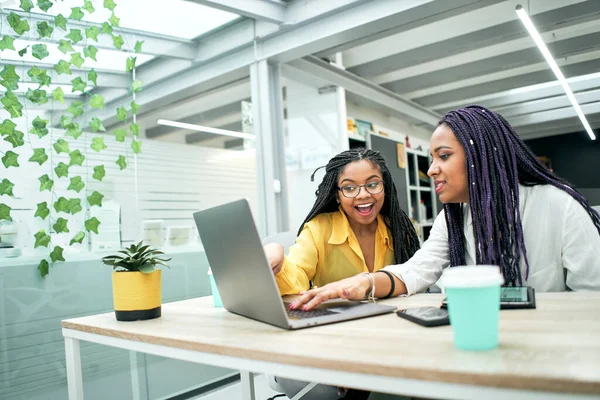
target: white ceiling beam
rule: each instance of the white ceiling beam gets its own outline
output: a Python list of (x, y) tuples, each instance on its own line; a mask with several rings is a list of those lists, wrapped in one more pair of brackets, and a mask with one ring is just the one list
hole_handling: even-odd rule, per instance
[[(477, 49), (456, 54), (431, 61), (385, 73), (374, 76), (365, 76), (370, 80), (379, 84), (383, 84), (414, 77), (491, 58), (518, 51), (536, 47), (534, 43), (528, 35), (525, 37), (496, 44), (487, 46)], [(543, 40), (548, 44), (572, 38), (594, 33), (600, 32), (600, 23), (596, 20), (580, 24), (566, 27), (547, 32), (541, 33)]]
[[(513, 117), (521, 115), (528, 114), (572, 106), (566, 95), (565, 95), (548, 98), (507, 106), (494, 108), (495, 111), (501, 114), (505, 117)], [(600, 89), (583, 92), (575, 93), (575, 97), (580, 105), (589, 103), (600, 102)]]
[(286, 4), (278, 1), (260, 0), (186, 0), (191, 2), (203, 5), (257, 20), (262, 20), (279, 24), (286, 22)]
[[(514, 117), (509, 120), (512, 126), (517, 127), (538, 124), (570, 118), (577, 117), (575, 110), (571, 105), (563, 108), (528, 114)], [(596, 114), (600, 113), (600, 102), (595, 102), (581, 105), (581, 109), (585, 115)], [(584, 130), (583, 125), (580, 130)]]
[[(515, 7), (524, 0), (510, 0), (451, 17), (367, 43), (348, 50), (343, 53), (345, 67), (349, 68), (431, 44), (471, 33), (487, 28), (516, 20)], [(529, 0), (530, 9), (533, 15), (573, 4), (579, 3), (586, 0)]]

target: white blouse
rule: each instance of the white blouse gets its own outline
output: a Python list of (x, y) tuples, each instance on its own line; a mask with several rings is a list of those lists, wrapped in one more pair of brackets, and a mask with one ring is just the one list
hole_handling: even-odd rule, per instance
[[(529, 265), (529, 276), (526, 280), (526, 265), (522, 256), (520, 266), (524, 286), (532, 286), (537, 291), (544, 292), (574, 290), (600, 290), (600, 234), (585, 209), (569, 194), (551, 185), (540, 185), (529, 187), (520, 185), (520, 210), (524, 239)], [(405, 283), (409, 295), (425, 290), (439, 279), (444, 268), (450, 266), (450, 257), (448, 243), (448, 234), (443, 210), (435, 219), (429, 238), (424, 242), (422, 248), (414, 254), (412, 258), (403, 264), (386, 266), (385, 269), (395, 274)], [(476, 256), (471, 214), (469, 207), (465, 206), (464, 234), (466, 239), (465, 258), (468, 265), (476, 264)]]

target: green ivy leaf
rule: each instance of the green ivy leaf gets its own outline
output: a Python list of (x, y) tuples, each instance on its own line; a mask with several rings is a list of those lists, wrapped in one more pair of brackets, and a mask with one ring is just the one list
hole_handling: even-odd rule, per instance
[(74, 126), (74, 124), (73, 120), (70, 116), (64, 115), (62, 115), (60, 121), (61, 126), (65, 129), (67, 129)]
[(90, 14), (94, 12), (95, 10), (91, 1), (89, 0), (84, 0), (84, 4), (82, 7), (82, 9), (86, 11)]
[(144, 41), (136, 41), (134, 48), (134, 52), (136, 53), (140, 53), (142, 52), (142, 48)]
[(97, 74), (93, 68), (88, 74), (88, 80), (94, 83), (95, 86), (97, 86)]
[(104, 138), (102, 137), (96, 137), (92, 139), (92, 141), (91, 148), (97, 152), (99, 152), (102, 150), (107, 148), (107, 147), (104, 142)]
[(131, 147), (133, 151), (135, 154), (139, 154), (141, 151), (141, 146), (142, 142), (140, 141), (133, 140), (131, 144)]
[(44, 260), (41, 260), (37, 268), (39, 270), (41, 278), (45, 278), (46, 274), (47, 276), (49, 272), (49, 264), (47, 260), (43, 259)]
[(124, 43), (124, 40), (122, 36), (120, 35), (114, 35), (112, 36), (113, 40), (113, 44), (115, 48), (120, 49), (121, 49)]
[(14, 65), (5, 65), (3, 69), (0, 73), (1, 81), (0, 79), (0, 84), (9, 90), (18, 90), (18, 84), (20, 77), (16, 72)]
[(134, 80), (132, 84), (132, 90), (134, 93), (139, 92), (142, 88), (142, 82), (138, 80)]
[(104, 107), (104, 97), (98, 94), (94, 94), (91, 99), (90, 101), (90, 105), (92, 109), (96, 109), (95, 108), (99, 109), (103, 109)]
[(71, 53), (70, 64), (74, 65), (79, 68), (83, 65), (85, 61), (84, 59), (79, 52), (74, 52), (76, 53)]
[(28, 161), (33, 162), (37, 162), (40, 166), (48, 160), (48, 155), (46, 154), (46, 150), (43, 148), (35, 148), (34, 150), (34, 154), (32, 155)]
[(15, 129), (16, 125), (16, 124), (9, 119), (6, 119), (0, 123), (0, 134), (5, 135), (9, 135), (13, 133)]
[(97, 180), (102, 181), (106, 174), (105, 170), (104, 165), (100, 165), (95, 167), (94, 168), (94, 172), (92, 177)]
[(117, 142), (124, 142), (127, 135), (127, 134), (126, 130), (122, 128), (117, 128), (119, 129), (114, 130), (115, 138)]
[(34, 215), (34, 217), (40, 217), (43, 221), (47, 218), (50, 213), (47, 202), (37, 203), (37, 209)]
[(81, 211), (82, 210), (81, 203), (81, 199), (77, 198), (72, 198), (68, 200), (62, 196), (54, 203), (54, 207), (56, 212), (60, 212), (69, 213), (73, 215)]
[(81, 244), (85, 236), (85, 233), (83, 232), (79, 232), (78, 234), (73, 237), (69, 244), (71, 246), (76, 243), (77, 243)]
[(81, 101), (73, 101), (69, 107), (66, 111), (72, 114), (74, 118), (79, 116), (83, 114), (84, 112), (83, 105)]
[(49, 0), (37, 0), (37, 5), (39, 8), (45, 12), (46, 12), (52, 7), (53, 3)]
[(77, 20), (79, 21), (84, 17), (84, 13), (82, 11), (80, 7), (74, 7), (70, 9), (72, 10), (72, 11), (69, 17), (69, 19)]
[(98, 42), (98, 35), (100, 34), (100, 30), (99, 28), (95, 26), (92, 26), (85, 29), (85, 33), (87, 38), (95, 41)]
[(50, 257), (53, 263), (57, 262), (58, 261), (65, 261), (65, 259), (63, 255), (63, 248), (59, 246), (56, 246), (52, 251), (50, 254)]
[(111, 25), (107, 22), (103, 22), (101, 26), (101, 32), (105, 34), (109, 34), (112, 35), (113, 29)]
[(120, 167), (120, 170), (122, 170), (126, 168), (127, 166), (126, 160), (124, 156), (122, 155), (120, 155), (115, 163)]
[(56, 72), (60, 75), (61, 74), (66, 74), (71, 75), (72, 73), (70, 67), (70, 63), (67, 62), (63, 60), (60, 60), (57, 64), (53, 65)]
[(67, 52), (71, 52), (75, 51), (70, 41), (68, 40), (60, 39), (58, 48), (63, 54), (67, 54)]
[(97, 62), (96, 55), (98, 51), (98, 50), (95, 46), (91, 45), (89, 45), (83, 49), (84, 56), (89, 58)]
[(103, 4), (105, 8), (110, 9), (108, 10), (113, 11), (116, 5), (114, 1), (112, 0), (104, 0)]
[(76, 198), (72, 198), (70, 199), (69, 200), (69, 206), (70, 210), (73, 215), (82, 211), (81, 200), (82, 199)]
[(35, 104), (42, 105), (42, 104), (46, 104), (48, 102), (47, 93), (45, 90), (39, 89), (34, 90), (28, 89), (25, 97), (30, 101)]
[(96, 233), (97, 235), (98, 233), (98, 226), (100, 225), (100, 221), (95, 217), (92, 217), (92, 218), (85, 221), (85, 227), (87, 231)]
[(108, 20), (109, 23), (114, 27), (119, 27), (120, 25), (120, 20), (113, 12), (111, 16)]
[(20, 3), (20, 8), (27, 12), (31, 12), (30, 11), (34, 6), (33, 2), (30, 0), (21, 0)]
[(104, 195), (96, 191), (94, 191), (91, 195), (87, 197), (88, 202), (90, 206), (91, 207), (95, 205), (101, 207), (102, 207), (102, 201), (104, 197)]
[(32, 121), (32, 128), (30, 131), (30, 133), (34, 134), (41, 138), (47, 135), (48, 131), (47, 126), (48, 120), (42, 120), (39, 116), (35, 116), (37, 117)]
[(0, 183), (0, 195), (3, 195), (14, 196), (13, 192), (14, 184), (10, 181), (8, 179), (4, 178)]
[(12, 219), (10, 215), (11, 207), (5, 204), (0, 204), (0, 220), (5, 220), (12, 221)]
[(130, 129), (133, 135), (138, 136), (139, 134), (139, 130), (140, 128), (138, 124), (134, 123), (130, 124)]
[(8, 168), (12, 166), (13, 167), (19, 167), (18, 158), (19, 155), (10, 150), (5, 153), (5, 154), (2, 158), (2, 162), (5, 167)]
[(46, 174), (38, 178), (39, 182), (40, 180), (40, 187), (39, 191), (41, 192), (45, 190), (51, 191), (55, 182), (52, 179), (48, 178), (50, 177)]
[(60, 103), (64, 104), (64, 93), (61, 87), (57, 87), (52, 93), (52, 96), (55, 101), (59, 101)]
[(83, 37), (80, 29), (70, 29), (69, 34), (64, 36), (71, 40), (73, 44), (75, 44), (84, 39), (83, 38)]
[(57, 166), (54, 169), (55, 172), (57, 177), (59, 178), (64, 177), (68, 177), (68, 165), (62, 162), (59, 162)]
[(54, 28), (45, 21), (43, 21), (37, 23), (37, 31), (39, 35), (39, 38), (42, 38), (46, 37), (51, 38)]
[(26, 54), (29, 47), (30, 46), (27, 46), (22, 49), (18, 51), (19, 56), (22, 57)]
[(85, 161), (85, 155), (81, 154), (80, 150), (73, 150), (69, 155), (70, 159), (69, 166), (78, 165), (78, 166), (82, 166), (84, 161)]
[(118, 107), (117, 110), (117, 118), (122, 121), (125, 121), (127, 118), (127, 110), (123, 107)]
[(73, 137), (75, 140), (78, 139), (83, 133), (83, 131), (76, 122), (73, 125), (69, 127), (65, 133), (66, 137), (67, 136)]
[(10, 26), (18, 35), (22, 35), (26, 32), (30, 30), (30, 26), (26, 20), (22, 20), (18, 15), (13, 12), (12, 12), (8, 15), (7, 19)]
[(42, 246), (43, 247), (48, 247), (48, 246), (50, 242), (50, 235), (46, 234), (44, 230), (40, 230), (34, 235), (35, 239), (34, 249), (35, 248)]
[[(94, 117), (90, 120), (90, 124), (89, 125), (93, 132), (104, 131), (106, 131), (105, 127), (103, 126), (102, 122), (99, 118), (95, 117)], [(97, 139), (99, 138), (95, 138), (93, 139)]]
[(132, 71), (135, 67), (137, 57), (135, 57), (131, 56), (127, 58), (126, 63), (126, 72), (128, 72)]
[(63, 153), (70, 153), (69, 144), (66, 140), (62, 139), (58, 139), (56, 143), (54, 143), (53, 147), (58, 154)]
[(70, 183), (67, 189), (68, 190), (73, 190), (79, 193), (84, 187), (85, 185), (82, 180), (83, 179), (79, 176), (75, 176), (70, 179)]
[(5, 136), (4, 140), (9, 143), (13, 145), (13, 148), (19, 147), (24, 145), (24, 133), (20, 131), (16, 130), (14, 130), (14, 131)]
[(61, 14), (57, 14), (59, 15), (55, 16), (54, 21), (56, 27), (60, 27), (62, 30), (66, 32), (67, 30), (67, 24), (68, 20)]
[(32, 46), (32, 56), (40, 60), (41, 60), (45, 58), (50, 54), (47, 50), (47, 46), (44, 44), (37, 44)]
[(140, 107), (135, 101), (133, 101), (130, 103), (131, 107), (131, 111), (133, 115), (136, 115)]
[(15, 94), (9, 91), (4, 94), (4, 97), (0, 100), (4, 106), (5, 110), (8, 111), (12, 118), (17, 118), (22, 116), (22, 112), (23, 106), (19, 101)]
[(51, 82), (51, 78), (48, 73), (45, 69), (41, 69), (33, 65), (27, 72), (28, 76), (32, 79), (33, 82), (39, 83), (39, 88), (45, 86), (49, 87)]
[(86, 83), (83, 81), (81, 77), (77, 77), (71, 81), (72, 83), (72, 92), (80, 91), (83, 93), (86, 87)]
[(67, 227), (68, 220), (61, 217), (59, 217), (56, 222), (53, 226), (55, 233), (67, 233), (69, 232), (68, 225)]
[(8, 49), (11, 50), (15, 50), (14, 45), (14, 38), (13, 38), (9, 36), (4, 36), (0, 42), (0, 50), (4, 50)]

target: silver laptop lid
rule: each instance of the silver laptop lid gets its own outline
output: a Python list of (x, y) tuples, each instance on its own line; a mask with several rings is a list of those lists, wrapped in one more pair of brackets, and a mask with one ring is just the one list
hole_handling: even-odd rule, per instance
[(201, 240), (224, 306), (228, 311), (271, 324), (287, 328), (289, 325), (284, 307), (274, 278), (265, 256), (248, 201), (243, 199), (194, 213), (194, 217)]

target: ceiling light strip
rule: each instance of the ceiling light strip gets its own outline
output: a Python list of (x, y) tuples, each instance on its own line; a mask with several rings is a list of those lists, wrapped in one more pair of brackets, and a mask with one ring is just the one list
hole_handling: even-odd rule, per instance
[(201, 132), (211, 133), (212, 134), (228, 136), (245, 139), (255, 139), (255, 135), (233, 131), (215, 128), (208, 127), (194, 124), (185, 123), (163, 119), (159, 119), (157, 122), (158, 125), (162, 125), (191, 130)]

